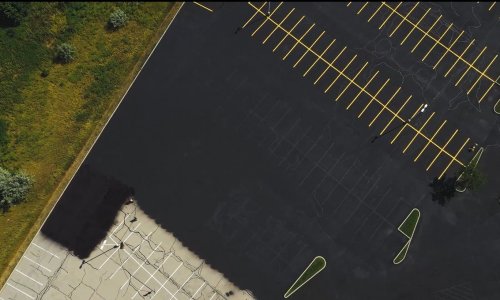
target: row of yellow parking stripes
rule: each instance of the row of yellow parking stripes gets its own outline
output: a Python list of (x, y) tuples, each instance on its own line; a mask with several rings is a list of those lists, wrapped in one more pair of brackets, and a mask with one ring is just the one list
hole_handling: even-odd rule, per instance
[[(408, 24), (407, 33), (400, 43), (400, 46), (404, 44), (412, 34), (420, 32), (421, 36), (411, 50), (412, 54), (426, 38), (432, 44), (421, 60), (424, 62), (433, 51), (439, 53), (433, 65), (433, 69), (437, 68), (447, 55), (454, 57), (449, 62), (450, 66), (445, 73), (443, 77), (447, 77), (459, 64), (465, 66), (465, 71), (459, 72), (455, 84), (456, 87), (468, 74), (478, 77), (466, 88), (468, 96), (476, 87), (479, 89), (478, 83), (483, 79), (490, 85), (485, 87), (478, 96), (478, 102), (481, 103), (494, 86), (498, 86), (499, 75), (489, 75), (488, 71), (496, 69), (492, 67), (498, 56), (498, 53), (488, 60), (490, 62), (483, 68), (480, 67), (478, 62), (487, 48), (486, 45), (477, 56), (469, 50), (476, 40), (474, 39), (468, 43), (464, 50), (459, 51), (460, 39), (464, 33), (463, 29), (455, 38), (452, 28), (454, 23), (450, 23), (440, 30), (440, 26), (436, 26), (442, 19), (442, 15), (432, 21), (433, 17), (429, 14), (431, 8), (423, 9), (419, 2), (412, 5), (407, 13), (403, 13), (402, 1), (396, 4), (391, 4), (383, 2), (369, 6), (369, 2), (363, 3), (352, 3), (350, 2), (346, 5), (355, 9), (357, 16), (363, 12), (368, 12), (368, 22), (372, 21), (375, 17), (380, 18), (380, 24), (378, 28), (380, 31), (386, 25), (391, 18), (398, 18), (397, 25), (390, 32), (389, 37), (392, 37), (400, 29), (402, 24)], [(431, 24), (426, 30), (422, 24), (428, 22)], [(466, 58), (465, 55), (471, 55), (470, 59)], [(476, 73), (473, 75), (468, 72)], [(445, 42), (448, 38), (449, 42)], [(470, 63), (473, 56), (474, 58)]]
[(425, 141), (425, 145), (414, 159), (415, 163), (429, 146), (438, 150), (437, 153), (427, 166), (427, 171), (433, 166), (439, 157), (446, 157), (449, 161), (440, 173), (439, 178), (443, 176), (453, 163), (464, 167), (464, 165), (458, 157), (470, 139), (467, 139), (453, 155), (447, 148), (458, 133), (458, 129), (448, 138), (443, 147), (436, 142), (436, 137), (447, 121), (441, 124), (431, 137), (424, 133), (424, 128), (433, 117), (433, 112), (419, 129), (406, 120), (412, 119), (421, 111), (423, 104), (419, 105), (409, 118), (402, 116), (402, 112), (413, 96), (409, 96), (397, 110), (393, 109), (389, 105), (399, 92), (401, 87), (396, 91), (388, 101), (382, 101), (379, 95), (389, 81), (387, 78), (374, 94), (368, 90), (369, 86), (378, 75), (378, 71), (363, 85), (358, 77), (367, 65), (366, 61), (353, 77), (348, 74), (348, 68), (357, 57), (356, 55), (349, 59), (347, 64), (342, 68), (334, 65), (347, 48), (345, 47), (331, 60), (326, 58), (325, 54), (337, 40), (333, 39), (320, 53), (313, 48), (324, 35), (324, 30), (317, 37), (313, 39), (310, 45), (305, 44), (304, 39), (309, 32), (314, 28), (315, 24), (306, 27), (304, 33), (299, 36), (293, 32), (306, 17), (302, 15), (289, 30), (285, 28), (284, 23), (295, 12), (294, 8), (284, 13), (280, 21), (276, 19), (277, 12), (283, 7), (283, 2), (278, 4), (270, 13), (262, 11), (267, 2), (258, 5), (248, 2), (255, 11), (241, 28), (245, 28), (257, 16), (263, 19), (250, 36), (254, 36), (263, 31), (262, 27), (272, 27), (261, 43), (266, 44), (273, 35), (274, 40), (279, 32), (283, 36), (273, 49), (273, 53), (287, 40), (292, 42), (282, 59), (285, 60), (298, 47), (304, 51), (292, 67), (296, 67), (308, 53), (315, 59), (303, 74), (304, 77), (309, 74), (314, 67), (318, 68), (318, 63), (324, 65), (323, 70), (313, 83), (318, 83), (328, 71), (332, 71), (337, 75), (323, 92), (327, 93), (339, 78), (343, 78), (347, 83), (343, 90), (336, 96), (335, 101), (339, 100), (348, 88), (353, 87), (359, 91), (345, 109), (349, 109), (354, 104), (361, 94), (367, 95), (370, 100), (358, 115), (359, 119), (372, 103), (377, 103), (380, 109), (369, 125), (370, 127), (384, 111), (392, 117), (379, 134), (385, 134), (391, 124), (403, 123), (398, 132), (392, 140), (391, 145), (400, 137), (402, 132), (409, 129), (414, 134), (411, 140), (404, 149), (403, 153), (407, 151), (418, 136)]

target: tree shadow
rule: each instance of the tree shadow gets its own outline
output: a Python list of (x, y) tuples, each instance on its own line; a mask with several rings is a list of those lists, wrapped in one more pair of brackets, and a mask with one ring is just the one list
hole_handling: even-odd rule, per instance
[(432, 200), (438, 202), (442, 207), (454, 196), (456, 191), (455, 189), (455, 185), (457, 178), (456, 176), (446, 178), (446, 174), (440, 179), (436, 176), (429, 185), (432, 189)]

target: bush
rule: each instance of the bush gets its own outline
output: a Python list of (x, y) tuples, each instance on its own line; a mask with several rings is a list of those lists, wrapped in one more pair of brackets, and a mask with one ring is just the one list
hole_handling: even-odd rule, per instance
[(128, 19), (126, 13), (122, 10), (118, 8), (115, 11), (110, 14), (110, 17), (108, 21), (108, 25), (111, 29), (115, 30), (125, 25)]
[(7, 123), (4, 121), (0, 119), (0, 155), (2, 149), (7, 143)]
[(48, 76), (49, 75), (49, 71), (47, 69), (43, 69), (41, 72), (40, 76), (44, 78)]
[(63, 63), (68, 63), (74, 59), (75, 51), (74, 47), (71, 44), (67, 43), (62, 43), (56, 47), (56, 53), (55, 57), (56, 61)]
[(17, 173), (13, 174), (6, 170), (0, 167), (0, 208), (4, 212), (8, 210), (12, 205), (19, 203), (25, 200), (28, 193), (32, 185), (32, 180), (26, 175), (22, 173)]
[(0, 26), (4, 26), (8, 27), (17, 26), (21, 23), (22, 20), (27, 14), (29, 3), (21, 2), (0, 2)]

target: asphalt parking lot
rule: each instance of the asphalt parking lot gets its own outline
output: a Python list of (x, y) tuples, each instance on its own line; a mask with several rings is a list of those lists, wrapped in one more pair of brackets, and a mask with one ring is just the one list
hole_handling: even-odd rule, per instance
[[(498, 62), (481, 74), (495, 56), (498, 43), (497, 12), (478, 5), (473, 14), (483, 16), (484, 23), (477, 25), (467, 7), (477, 3), (458, 4), (454, 7), (419, 4), (418, 12), (432, 6), (432, 22), (418, 25), (428, 29), (440, 15), (456, 25), (454, 37), (475, 38), (482, 43), (469, 49), (478, 55), (487, 43), (486, 58), (477, 60), (467, 74), (455, 88), (455, 84), (470, 65), (458, 62), (447, 77), (443, 75), (453, 64), (453, 54), (447, 54), (435, 70), (431, 69), (443, 54), (439, 44), (423, 64), (421, 60), (433, 45), (432, 38), (424, 38), (413, 54), (411, 50), (421, 38), (416, 28), (402, 47), (400, 43), (413, 28), (404, 22), (392, 37), (388, 37), (403, 18), (389, 19), (381, 30), (377, 29), (398, 4), (391, 3), (366, 22), (380, 5), (372, 3), (358, 13), (365, 3), (298, 3), (272, 4), (268, 18), (266, 3), (206, 3), (211, 11), (187, 2), (85, 161), (85, 166), (132, 189), (141, 209), (184, 243), (189, 248), (241, 288), (250, 290), (259, 299), (279, 299), (314, 256), (321, 255), (328, 261), (326, 269), (294, 295), (292, 299), (498, 299), (500, 295), (500, 207), (495, 199), (499, 197), (500, 133), (499, 117), (491, 111), (500, 91), (489, 79), (498, 74)], [(429, 184), (434, 177), (451, 176), (473, 156), (466, 149), (474, 142), (486, 148), (479, 166), (489, 180), (480, 192), (460, 194), (444, 207), (432, 201)], [(54, 228), (64, 225), (63, 217), (53, 217), (51, 229), (43, 227), (42, 234), (68, 248), (79, 249), (82, 260), (110, 228), (88, 234), (84, 247)], [(423, 213), (405, 261), (396, 266), (391, 262), (406, 240), (396, 228), (415, 206)], [(71, 214), (72, 201), (85, 202), (103, 198), (106, 190), (85, 194), (89, 184), (80, 171), (57, 206), (68, 208)], [(76, 209), (72, 213), (78, 237), (92, 212), (78, 216)], [(407, 14), (414, 6), (403, 3), (400, 14)], [(450, 23), (439, 23), (443, 33)], [(459, 44), (466, 48), (468, 39)]]

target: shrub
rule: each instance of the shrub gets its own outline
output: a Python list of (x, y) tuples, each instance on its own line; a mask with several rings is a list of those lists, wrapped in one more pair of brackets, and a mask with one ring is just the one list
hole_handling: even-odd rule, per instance
[(27, 15), (28, 7), (29, 3), (17, 2), (0, 2), (0, 26), (4, 26), (8, 27), (17, 26), (21, 23), (22, 19)]
[(0, 167), (0, 207), (4, 212), (8, 210), (12, 205), (19, 203), (25, 200), (28, 193), (32, 185), (32, 180), (28, 176), (23, 173), (17, 173), (13, 174), (6, 170)]
[(46, 69), (42, 69), (40, 76), (44, 78), (48, 76), (49, 75), (49, 71)]
[(7, 123), (4, 121), (0, 119), (0, 154), (2, 149), (7, 143)]
[(67, 43), (62, 43), (56, 47), (56, 55), (55, 57), (56, 61), (63, 63), (67, 63), (73, 60), (74, 59), (75, 51), (74, 47), (71, 44)]
[(118, 8), (115, 11), (110, 14), (110, 17), (108, 21), (108, 25), (111, 29), (115, 30), (125, 25), (128, 19), (126, 13), (122, 10)]

